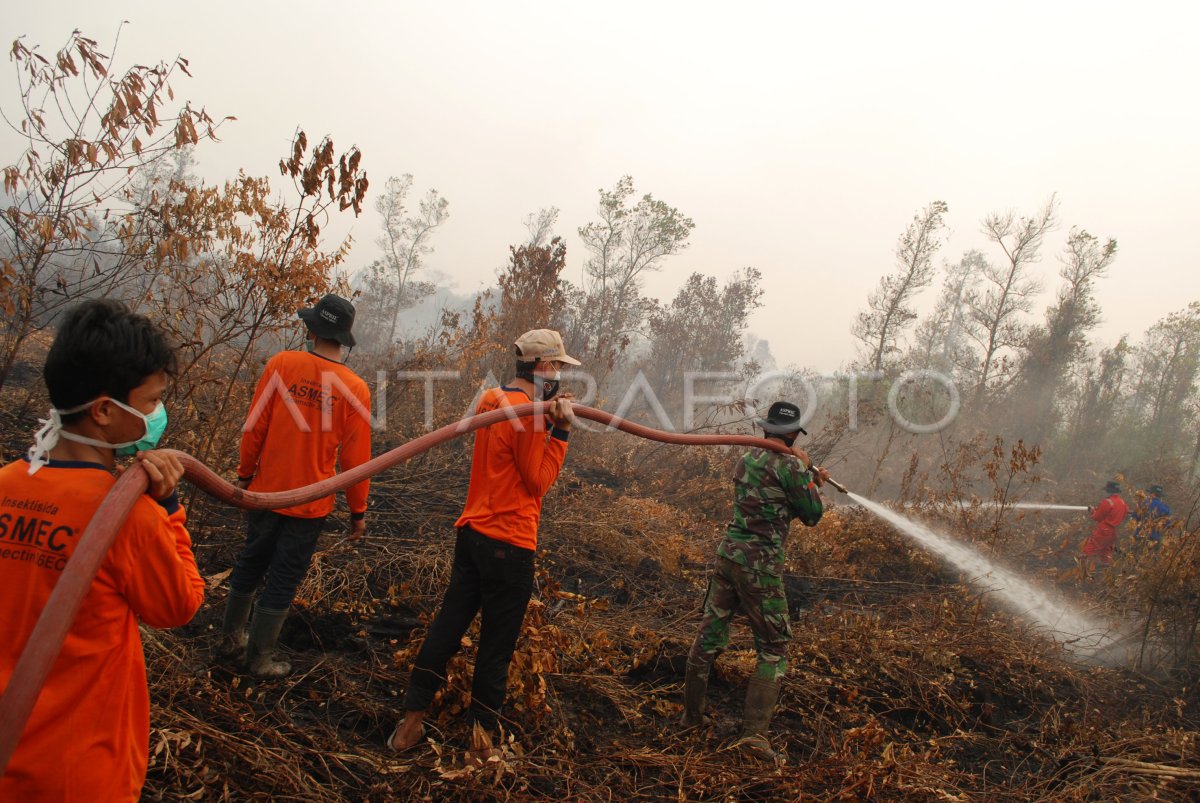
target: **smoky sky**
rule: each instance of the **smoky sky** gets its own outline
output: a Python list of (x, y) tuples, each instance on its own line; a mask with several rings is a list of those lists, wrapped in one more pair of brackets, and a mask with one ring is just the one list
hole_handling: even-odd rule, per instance
[[(753, 335), (767, 339), (780, 362), (831, 371), (855, 358), (850, 326), (882, 274), (893, 268), (895, 240), (918, 209), (937, 199), (949, 203), (949, 236), (937, 262), (986, 245), (978, 223), (989, 212), (1011, 209), (1032, 214), (1057, 192), (1062, 223), (1043, 248), (1039, 272), (1046, 288), (1031, 320), (1039, 319), (1058, 284), (1058, 257), (1072, 224), (1120, 243), (1120, 256), (1095, 293), (1105, 317), (1093, 340), (1107, 346), (1125, 332), (1136, 338), (1157, 319), (1199, 297), (1194, 238), (1200, 198), (1200, 111), (1193, 100), (1200, 59), (1191, 39), (1200, 17), (1195, 6), (1170, 3), (623, 3), (207, 3), (198, 6), (143, 2), (80, 3), (15, 4), (0, 22), (5, 44), (21, 34), (49, 56), (77, 27), (109, 49), (122, 19), (119, 65), (186, 55), (195, 78), (175, 81), (176, 95), (237, 119), (196, 153), (200, 175), (215, 182), (245, 171), (269, 176), (299, 126), (312, 138), (330, 134), (339, 148), (357, 144), (375, 189), (390, 175), (414, 174), (416, 194), (435, 186), (450, 202), (450, 220), (435, 236), (427, 270), (461, 294), (491, 285), (528, 213), (550, 205), (562, 209), (557, 230), (569, 242), (567, 278), (579, 282), (585, 256), (574, 230), (593, 218), (598, 189), (629, 173), (638, 189), (677, 207), (697, 223), (689, 248), (648, 278), (647, 293), (667, 301), (692, 271), (726, 277), (748, 265), (764, 272), (763, 306), (750, 318)], [(370, 205), (358, 219), (339, 214), (327, 229), (332, 238), (353, 235), (350, 270), (376, 258), (377, 219)], [(11, 68), (0, 83), (0, 103), (7, 112), (15, 102)], [(20, 143), (5, 135), (3, 163), (15, 161)], [(937, 284), (922, 295), (922, 308), (932, 307)]]

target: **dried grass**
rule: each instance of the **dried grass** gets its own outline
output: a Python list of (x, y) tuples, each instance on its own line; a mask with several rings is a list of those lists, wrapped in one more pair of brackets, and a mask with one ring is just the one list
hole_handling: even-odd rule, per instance
[[(1154, 625), (1179, 642), (1172, 674), (1079, 666), (1017, 618), (992, 608), (968, 585), (878, 523), (844, 508), (832, 509), (818, 528), (794, 531), (788, 580), (808, 609), (796, 611), (788, 674), (771, 734), (791, 759), (785, 769), (758, 764), (727, 748), (737, 733), (745, 681), (754, 664), (750, 633), (739, 625), (710, 685), (711, 726), (686, 735), (677, 730), (686, 651), (697, 625), (707, 566), (727, 510), (721, 460), (684, 461), (709, 509), (664, 492), (670, 467), (636, 469), (614, 439), (590, 448), (583, 438), (545, 505), (536, 591), (514, 661), (501, 755), (481, 766), (463, 766), (461, 753), (472, 742), (460, 715), (468, 700), (473, 643), (451, 664), (451, 679), (431, 717), (428, 743), (398, 757), (383, 746), (397, 719), (411, 661), (447, 582), (454, 520), (465, 494), (469, 452), (465, 445), (432, 453), (375, 480), (369, 538), (355, 547), (327, 533), (281, 641), (297, 672), (281, 681), (254, 680), (214, 654), (227, 572), (244, 534), (239, 515), (217, 508), (191, 520), (201, 570), (210, 581), (210, 599), (191, 626), (173, 631), (144, 631), (152, 704), (147, 800), (621, 800), (986, 800), (1195, 799), (1200, 793), (1200, 699), (1193, 679), (1194, 641)], [(1161, 611), (1187, 612), (1179, 596), (1195, 586), (1191, 566), (1196, 534), (1183, 532), (1162, 554), (1124, 562), (1105, 581), (1068, 579), (1077, 531), (1050, 518), (1026, 517), (999, 541), (979, 517), (961, 515), (943, 524), (960, 536), (1008, 545), (1012, 563), (1112, 607), (1124, 578), (1141, 577), (1121, 604), (1133, 612), (1141, 599), (1157, 599)], [(418, 429), (399, 425), (385, 439), (404, 441)]]
[[(452, 538), (445, 506), (412, 504), (452, 485), (458, 467), (413, 467), (375, 485), (382, 502), (409, 510), (405, 518), (376, 517), (369, 543), (353, 549), (330, 536), (300, 594), (304, 601), (283, 641), (298, 672), (282, 682), (253, 681), (210, 655), (221, 593), (189, 629), (147, 639), (154, 710), (147, 798), (322, 800), (979, 800), (1185, 798), (1200, 790), (1196, 698), (1189, 688), (1124, 671), (1079, 667), (1019, 620), (988, 607), (973, 590), (869, 519), (838, 510), (798, 539), (805, 561), (789, 567), (808, 576), (814, 604), (795, 619), (790, 667), (772, 733), (791, 758), (785, 769), (763, 766), (727, 749), (737, 732), (744, 680), (755, 663), (748, 630), (734, 627), (734, 648), (720, 659), (709, 697), (715, 722), (698, 733), (679, 735), (680, 689), (717, 521), (579, 478), (589, 469), (567, 472), (547, 501), (537, 586), (510, 675), (510, 708), (500, 756), (481, 766), (463, 766), (461, 757), (471, 740), (460, 715), (467, 704), (475, 635), (449, 669), (450, 679), (431, 717), (429, 743), (399, 757), (382, 747), (397, 718), (410, 664), (445, 585)], [(235, 528), (202, 533), (204, 539), (239, 539)]]

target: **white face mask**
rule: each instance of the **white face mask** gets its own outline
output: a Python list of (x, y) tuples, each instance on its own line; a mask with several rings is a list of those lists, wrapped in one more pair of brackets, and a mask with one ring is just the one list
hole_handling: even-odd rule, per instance
[(547, 362), (542, 364), (541, 368), (533, 372), (538, 378), (543, 380), (557, 382), (561, 381), (562, 370), (562, 366)]
[[(166, 412), (161, 400), (150, 414), (144, 414), (130, 406), (110, 397), (99, 397), (83, 404), (63, 410), (51, 408), (49, 419), (38, 419), (42, 427), (35, 433), (34, 442), (27, 454), (30, 463), (29, 474), (32, 475), (49, 462), (49, 452), (56, 447), (60, 438), (101, 448), (116, 450), (120, 454), (151, 448), (156, 445), (166, 425)], [(100, 400), (107, 400), (141, 419), (145, 428), (144, 435), (135, 440), (121, 443), (113, 443), (87, 437), (63, 430), (62, 416), (83, 411)]]

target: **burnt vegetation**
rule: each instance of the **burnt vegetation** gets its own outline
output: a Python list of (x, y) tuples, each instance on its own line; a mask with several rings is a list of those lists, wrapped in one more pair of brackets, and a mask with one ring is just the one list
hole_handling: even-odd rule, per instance
[[(1029, 217), (1001, 211), (982, 220), (978, 248), (942, 265), (944, 282), (925, 314), (916, 294), (934, 285), (949, 205), (938, 201), (918, 212), (897, 243), (896, 260), (852, 328), (864, 346), (852, 408), (847, 374), (826, 382), (797, 371), (768, 387), (754, 384), (770, 352), (749, 347), (747, 318), (764, 300), (759, 270), (746, 266), (725, 281), (693, 273), (669, 301), (646, 296), (645, 276), (684, 256), (693, 220), (623, 177), (599, 195), (596, 218), (577, 229), (586, 256), (583, 287), (562, 279), (568, 252), (552, 208), (528, 216), (528, 238), (512, 245), (495, 287), (413, 335), (401, 335), (401, 318), (434, 288), (421, 271), (450, 205), (435, 189), (407, 209), (413, 176), (389, 180), (376, 203), (384, 233), (375, 257), (323, 239), (331, 215), (360, 213), (368, 196), (367, 156), (297, 132), (274, 180), (248, 172), (217, 186), (191, 175), (189, 148), (216, 135), (220, 122), (174, 97), (186, 60), (118, 71), (96, 43), (78, 34), (55, 56), (14, 43), (22, 95), (2, 108), (29, 146), (6, 166), (0, 266), (0, 409), (7, 460), (19, 456), (46, 402), (37, 374), (57, 313), (79, 297), (116, 295), (164, 324), (181, 349), (181, 367), (170, 392), (169, 443), (229, 472), (254, 378), (272, 351), (298, 343), (293, 311), (331, 288), (356, 297), (363, 343), (352, 365), (388, 403), (374, 439), (377, 454), (463, 415), (484, 378), (509, 375), (512, 338), (533, 325), (558, 328), (599, 381), (589, 402), (657, 426), (664, 411), (680, 427), (688, 370), (718, 372), (730, 402), (699, 407), (689, 428), (749, 433), (756, 404), (817, 390), (811, 453), (853, 489), (896, 503), (1040, 583), (1059, 589), (1103, 619), (1137, 625), (1120, 666), (1089, 666), (879, 521), (835, 498), (818, 528), (793, 530), (786, 575), (795, 637), (773, 736), (790, 757), (786, 769), (757, 764), (726, 748), (738, 729), (742, 682), (755, 665), (749, 631), (738, 627), (709, 692), (712, 725), (680, 735), (681, 686), (713, 548), (730, 513), (730, 451), (668, 448), (614, 433), (578, 431), (562, 475), (544, 502), (535, 592), (513, 662), (502, 758), (481, 767), (462, 766), (473, 633), (431, 715), (430, 743), (399, 757), (382, 747), (397, 719), (409, 669), (448, 578), (452, 524), (466, 495), (471, 443), (463, 438), (373, 480), (368, 540), (354, 547), (330, 524), (280, 641), (297, 671), (284, 680), (258, 681), (215, 654), (226, 576), (244, 536), (240, 515), (194, 494), (185, 502), (209, 601), (191, 624), (176, 631), (143, 630), (153, 708), (146, 800), (765, 800), (1186, 799), (1200, 788), (1196, 633), (1200, 620), (1197, 372), (1200, 368), (1200, 303), (1169, 312), (1138, 339), (1095, 343), (1095, 286), (1116, 263), (1117, 243), (1072, 226), (1058, 260), (1058, 290), (1040, 318), (1033, 310), (1046, 236), (1060, 226), (1055, 198)], [(1095, 503), (1114, 474), (1134, 490), (1162, 483), (1176, 514), (1160, 546), (1126, 544), (1112, 569), (1088, 575), (1075, 560), (1088, 527), (1084, 515), (1015, 510), (1016, 502)], [(938, 421), (951, 401), (945, 385), (910, 370), (937, 370), (957, 387), (961, 410), (950, 426), (923, 435), (898, 424), (888, 401), (912, 422)], [(422, 382), (395, 382), (396, 371), (457, 371), (457, 380), (432, 383), (430, 414)], [(44, 108), (48, 89), (78, 102)]]

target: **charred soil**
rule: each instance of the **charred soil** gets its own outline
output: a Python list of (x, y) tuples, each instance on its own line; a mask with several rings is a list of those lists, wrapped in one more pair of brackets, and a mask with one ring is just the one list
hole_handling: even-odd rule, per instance
[(1076, 664), (1064, 652), (878, 523), (844, 507), (831, 510), (817, 529), (794, 532), (788, 582), (793, 602), (790, 665), (771, 735), (789, 756), (786, 768), (764, 765), (728, 748), (738, 733), (742, 696), (755, 659), (749, 630), (736, 625), (730, 650), (719, 659), (709, 691), (709, 722), (690, 733), (678, 729), (684, 668), (721, 522), (604, 484), (569, 475), (546, 499), (535, 591), (510, 673), (510, 694), (501, 757), (479, 768), (462, 764), (475, 630), (469, 633), (430, 718), (426, 742), (400, 756), (383, 747), (399, 715), (408, 672), (448, 577), (453, 514), (437, 493), (417, 505), (413, 486), (444, 489), (461, 481), (462, 461), (436, 469), (411, 465), (376, 485), (377, 505), (367, 542), (354, 546), (327, 532), (280, 642), (296, 671), (284, 680), (259, 681), (215, 653), (226, 575), (243, 533), (238, 516), (213, 510), (195, 535), (202, 572), (210, 581), (209, 602), (191, 625), (180, 630), (144, 632), (153, 704), (150, 767), (144, 799), (315, 800), (1024, 800), (1187, 799), (1200, 789), (1196, 694), (1189, 682)]

